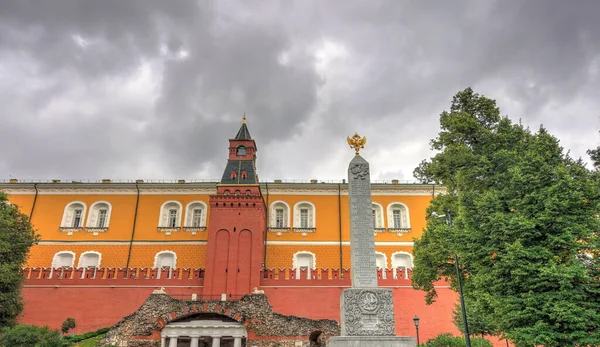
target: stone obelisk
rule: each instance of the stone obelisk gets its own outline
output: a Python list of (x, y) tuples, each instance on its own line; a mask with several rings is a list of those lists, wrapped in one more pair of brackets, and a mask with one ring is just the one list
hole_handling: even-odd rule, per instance
[(352, 138), (348, 137), (348, 144), (355, 149), (355, 157), (351, 160), (348, 170), (348, 178), (350, 213), (350, 237), (352, 288), (343, 290), (340, 301), (341, 336), (331, 338), (328, 342), (328, 346), (367, 346), (376, 347), (399, 346), (415, 346), (415, 339), (411, 337), (403, 337), (395, 336), (395, 326), (393, 297), (391, 289), (378, 288), (374, 234), (373, 230), (371, 189), (369, 164), (359, 153), (366, 143), (366, 138), (355, 134)]

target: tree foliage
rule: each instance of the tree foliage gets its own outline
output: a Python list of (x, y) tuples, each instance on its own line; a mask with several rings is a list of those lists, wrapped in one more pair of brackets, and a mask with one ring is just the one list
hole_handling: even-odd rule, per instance
[[(598, 176), (586, 168), (581, 160), (574, 160), (564, 153), (557, 140), (542, 127), (535, 133), (501, 115), (495, 101), (475, 93), (470, 88), (458, 93), (453, 99), (449, 110), (440, 115), (441, 132), (430, 144), (438, 153), (428, 161), (423, 161), (415, 170), (415, 176), (422, 181), (439, 183), (447, 187), (447, 194), (436, 196), (427, 212), (429, 217), (422, 238), (414, 243), (415, 267), (413, 271), (413, 286), (427, 292), (426, 299), (429, 304), (437, 298), (433, 282), (446, 277), (456, 289), (456, 276), (452, 258), (455, 253), (459, 255), (465, 295), (470, 306), (467, 318), (475, 313), (487, 330), (496, 332), (519, 346), (600, 345), (600, 279), (597, 258), (599, 249), (600, 207)], [(438, 218), (430, 217), (433, 211), (440, 213), (450, 212), (454, 217), (452, 227)]]
[(31, 325), (15, 325), (17, 326), (4, 328), (0, 337), (0, 347), (60, 347), (67, 346), (70, 344), (62, 340), (62, 337), (58, 331), (49, 329), (47, 326), (43, 327), (39, 327)]
[[(466, 345), (465, 339), (461, 337), (457, 337), (453, 336), (449, 333), (439, 334), (437, 337), (428, 340), (424, 345), (422, 344), (419, 346), (432, 347), (465, 347)], [(471, 343), (472, 347), (492, 347), (492, 344), (488, 341), (482, 338), (475, 338), (471, 339)]]
[(76, 326), (76, 322), (74, 318), (69, 317), (62, 323), (61, 328), (61, 332), (64, 334), (68, 333), (68, 331), (75, 328)]
[(21, 295), (21, 289), (24, 278), (21, 269), (26, 260), (27, 254), (30, 248), (38, 239), (29, 221), (27, 216), (20, 212), (17, 206), (8, 203), (6, 196), (0, 192), (0, 327), (9, 326), (14, 325), (19, 314), (21, 313), (23, 306)]

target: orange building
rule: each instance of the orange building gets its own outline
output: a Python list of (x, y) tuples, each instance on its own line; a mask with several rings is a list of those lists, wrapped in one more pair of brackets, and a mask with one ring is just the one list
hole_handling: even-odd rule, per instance
[[(106, 180), (95, 182), (20, 182), (16, 180), (0, 184), (0, 190), (29, 217), (42, 240), (31, 249), (26, 270), (27, 280), (23, 291), (26, 302), (23, 322), (57, 327), (66, 317), (76, 317), (78, 333), (111, 325), (137, 308), (154, 288), (164, 287), (168, 294), (184, 297), (238, 297), (258, 287), (265, 291), (274, 309), (282, 313), (317, 318), (339, 319), (339, 294), (349, 285), (350, 245), (348, 185), (344, 182), (323, 182), (316, 180), (301, 182), (274, 181), (260, 182), (255, 169), (257, 147), (244, 122), (236, 136), (229, 140), (229, 157), (221, 180), (154, 182), (143, 181), (117, 182)], [(455, 331), (450, 318), (456, 296), (442, 282), (439, 287), (440, 301), (432, 306), (425, 306), (422, 292), (412, 289), (410, 282), (413, 240), (420, 237), (425, 221), (426, 208), (434, 196), (445, 191), (441, 186), (392, 182), (372, 182), (373, 228), (381, 286), (394, 288), (398, 335), (414, 335), (413, 316), (420, 315), (422, 339), (442, 332)]]

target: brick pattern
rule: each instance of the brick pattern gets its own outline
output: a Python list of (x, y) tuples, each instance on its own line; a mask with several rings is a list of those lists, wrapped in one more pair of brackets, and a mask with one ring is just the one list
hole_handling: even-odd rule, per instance
[[(76, 255), (74, 266), (78, 265), (79, 258), (82, 253), (86, 251), (96, 251), (102, 254), (100, 267), (125, 267), (129, 245), (124, 244), (112, 245), (89, 243), (91, 244), (68, 244), (48, 245), (46, 244), (36, 245), (31, 248), (26, 266), (29, 267), (50, 267), (54, 256), (57, 252), (64, 251), (73, 251)], [(146, 268), (154, 266), (154, 260), (156, 253), (166, 250), (174, 251), (177, 256), (177, 267), (186, 268), (204, 268), (205, 262), (206, 245), (195, 245), (158, 243), (156, 244), (133, 245), (131, 252), (131, 257), (129, 267), (135, 267)]]

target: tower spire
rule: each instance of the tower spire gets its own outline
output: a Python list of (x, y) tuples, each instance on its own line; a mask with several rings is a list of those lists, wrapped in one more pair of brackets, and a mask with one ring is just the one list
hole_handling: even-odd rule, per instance
[(243, 120), (243, 124), (246, 124), (246, 114), (244, 111)]

